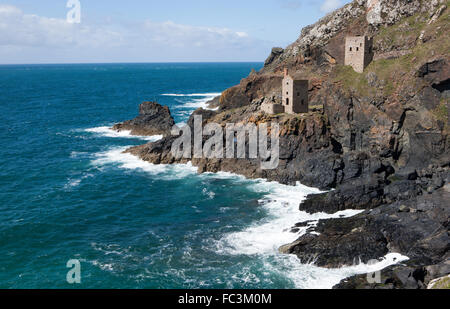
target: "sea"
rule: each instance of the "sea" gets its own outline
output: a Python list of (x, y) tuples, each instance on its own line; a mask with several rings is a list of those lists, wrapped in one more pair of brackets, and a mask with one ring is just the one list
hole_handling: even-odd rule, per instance
[[(297, 222), (310, 221), (312, 227), (320, 219), (354, 216), (361, 211), (349, 210), (331, 215), (321, 213), (309, 214), (299, 211), (299, 204), (306, 196), (321, 191), (300, 184), (289, 186), (263, 180), (250, 180), (238, 175), (223, 173), (198, 174), (192, 165), (154, 165), (122, 152), (129, 147), (159, 140), (160, 136), (132, 136), (127, 132), (116, 132), (110, 129), (113, 124), (137, 117), (139, 104), (144, 101), (155, 101), (169, 106), (177, 124), (186, 123), (191, 112), (200, 107), (207, 108), (206, 103), (247, 76), (252, 69), (259, 70), (263, 63), (150, 63), (144, 64), (0, 65), (0, 288), (93, 288), (164, 289), (173, 288), (218, 289), (291, 289), (330, 288), (344, 278), (356, 274), (379, 270), (391, 264), (396, 257), (391, 255), (372, 265), (357, 263), (337, 269), (327, 269), (314, 266), (314, 260), (300, 261), (296, 256), (279, 254), (278, 247), (296, 240), (306, 228), (294, 233), (290, 230)], [(68, 280), (72, 273), (77, 266), (78, 281)]]

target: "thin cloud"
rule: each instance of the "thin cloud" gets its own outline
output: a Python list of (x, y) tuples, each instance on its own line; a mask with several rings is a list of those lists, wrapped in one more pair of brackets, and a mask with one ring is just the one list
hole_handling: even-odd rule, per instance
[(145, 21), (144, 26), (145, 34), (144, 39), (153, 42), (161, 43), (170, 47), (189, 47), (192, 43), (196, 46), (209, 46), (213, 48), (219, 45), (239, 44), (246, 45), (248, 42), (248, 34), (245, 32), (233, 31), (227, 28), (222, 28), (202, 27), (179, 24), (169, 21), (161, 23), (157, 23), (150, 21)]
[(342, 6), (343, 4), (342, 0), (325, 0), (323, 4), (321, 5), (320, 10), (325, 13), (329, 13)]
[(20, 56), (24, 58), (45, 58), (49, 61), (81, 61), (80, 56), (96, 59), (103, 59), (111, 55), (113, 61), (160, 61), (164, 60), (173, 61), (213, 61), (222, 59), (226, 60), (247, 60), (252, 59), (263, 60), (270, 49), (271, 43), (252, 38), (246, 31), (237, 31), (227, 28), (203, 27), (179, 24), (172, 21), (154, 22), (149, 20), (135, 23), (126, 26), (117, 24), (97, 25), (91, 25), (87, 23), (75, 24), (68, 23), (65, 19), (51, 18), (23, 13), (19, 8), (9, 5), (0, 5), (0, 47), (0, 55), (2, 60), (10, 58), (14, 61), (29, 62), (33, 60), (15, 60)]
[(74, 46), (83, 47), (110, 47), (117, 46), (122, 40), (122, 34), (105, 28), (95, 28), (83, 25), (72, 24), (63, 19), (42, 17), (35, 15), (25, 14), (18, 8), (8, 5), (0, 5), (0, 46), (44, 47), (45, 46), (55, 48), (73, 48)]

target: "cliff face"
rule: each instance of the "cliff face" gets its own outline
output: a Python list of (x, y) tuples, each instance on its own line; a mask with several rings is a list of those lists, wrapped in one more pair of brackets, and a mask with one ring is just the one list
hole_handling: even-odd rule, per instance
[[(303, 260), (315, 255), (318, 265), (333, 267), (351, 263), (355, 257), (360, 257), (363, 262), (380, 257), (389, 252), (399, 252), (412, 258), (407, 266), (398, 266), (390, 269), (386, 281), (394, 282), (387, 287), (423, 287), (427, 281), (448, 274), (449, 247), (450, 239), (448, 234), (450, 165), (449, 112), (450, 82), (450, 26), (449, 1), (387, 0), (356, 0), (303, 30), (298, 40), (285, 49), (274, 48), (262, 70), (242, 80), (240, 84), (225, 91), (220, 98), (218, 111), (197, 110), (194, 114), (202, 114), (204, 122), (228, 123), (249, 123), (278, 122), (281, 128), (280, 139), (280, 166), (274, 170), (260, 170), (258, 160), (213, 159), (198, 159), (191, 161), (202, 172), (230, 171), (254, 178), (264, 178), (290, 184), (297, 181), (316, 187), (337, 189), (328, 193), (312, 197), (300, 206), (301, 210), (312, 212), (322, 211), (330, 213), (349, 208), (373, 209), (353, 218), (321, 221), (317, 228), (321, 235), (306, 234), (290, 245), (283, 247), (286, 252), (296, 254)], [(261, 113), (259, 107), (265, 101), (280, 102), (282, 72), (285, 67), (311, 81), (309, 91), (311, 110), (310, 114), (269, 116)], [(344, 65), (344, 38), (348, 35), (367, 35), (374, 38), (374, 60), (361, 75)], [(173, 163), (186, 161), (174, 159), (169, 150), (174, 137), (167, 137), (158, 142), (133, 148), (128, 151), (154, 163)], [(350, 283), (341, 287), (355, 287), (366, 286), (356, 277)]]
[[(293, 163), (298, 173), (293, 177), (287, 176), (279, 180), (286, 182), (300, 180), (306, 184), (322, 187), (333, 187), (352, 178), (377, 172), (387, 177), (394, 173), (405, 176), (430, 165), (449, 166), (448, 106), (449, 86), (449, 59), (448, 50), (450, 50), (448, 1), (355, 1), (327, 16), (314, 25), (305, 28), (299, 39), (284, 50), (274, 49), (260, 73), (253, 74), (234, 87), (224, 92), (220, 100), (220, 110), (221, 114), (234, 113), (237, 109), (257, 111), (256, 106), (266, 100), (280, 102), (280, 78), (282, 69), (286, 67), (310, 80), (310, 101), (312, 105), (323, 109), (324, 126), (317, 125), (315, 133), (321, 135), (320, 142), (298, 140), (292, 141), (293, 136), (306, 137), (302, 132), (294, 131), (285, 136), (282, 158), (288, 167), (300, 155), (302, 161)], [(343, 66), (344, 41), (346, 35), (368, 35), (374, 38), (375, 61), (361, 74), (355, 73), (351, 68)], [(321, 168), (315, 164), (316, 158), (328, 163)], [(245, 122), (249, 114), (240, 112), (241, 116), (238, 120)], [(322, 169), (334, 176), (328, 177), (319, 173)], [(303, 118), (307, 122), (316, 117), (312, 114)], [(312, 177), (308, 176), (308, 166), (315, 171)], [(288, 146), (299, 142), (303, 143), (295, 149)], [(308, 144), (302, 152), (297, 150)]]

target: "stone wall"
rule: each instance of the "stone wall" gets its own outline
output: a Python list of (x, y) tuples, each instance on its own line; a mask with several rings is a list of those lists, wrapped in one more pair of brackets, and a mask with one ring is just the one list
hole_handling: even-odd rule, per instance
[(282, 103), (284, 107), (286, 113), (293, 113), (292, 105), (293, 103), (293, 97), (292, 95), (294, 91), (294, 82), (291, 76), (285, 76), (282, 83)]
[(282, 92), (282, 103), (284, 107), (286, 113), (292, 114), (299, 113), (306, 113), (309, 111), (308, 92), (308, 87), (309, 83), (308, 80), (295, 80), (290, 76), (288, 76), (283, 79)]
[(308, 80), (295, 80), (294, 82), (292, 112), (295, 113), (308, 113), (309, 111), (309, 107), (308, 92), (309, 84)]
[(261, 110), (266, 113), (271, 115), (283, 113), (285, 112), (285, 109), (283, 105), (279, 104), (263, 103), (261, 106)]

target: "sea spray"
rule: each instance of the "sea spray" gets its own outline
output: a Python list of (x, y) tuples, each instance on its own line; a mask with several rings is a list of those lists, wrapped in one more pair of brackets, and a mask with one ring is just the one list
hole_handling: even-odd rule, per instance
[[(221, 95), (221, 93), (194, 93), (192, 94), (162, 94), (161, 96), (175, 97), (179, 98), (183, 98), (183, 100), (179, 99), (174, 99), (178, 102), (182, 104), (177, 106), (176, 105), (175, 109), (189, 110), (189, 114), (193, 110), (200, 108), (211, 110), (216, 110), (219, 108), (209, 108), (207, 103), (212, 100), (216, 97)], [(185, 100), (184, 98), (189, 98), (189, 100)], [(195, 99), (191, 98), (195, 97)]]
[(96, 134), (96, 135), (101, 137), (116, 138), (130, 138), (143, 140), (153, 142), (158, 140), (162, 138), (164, 136), (160, 135), (150, 136), (146, 136), (132, 135), (130, 130), (122, 130), (120, 131), (114, 130), (109, 127), (105, 126), (101, 126), (101, 127), (90, 128), (83, 130), (86, 132)]
[(90, 163), (95, 166), (116, 165), (120, 168), (131, 170), (138, 170), (155, 175), (160, 174), (166, 174), (167, 177), (176, 179), (194, 175), (197, 173), (197, 168), (193, 167), (191, 163), (183, 164), (170, 165), (158, 164), (154, 164), (144, 161), (133, 155), (125, 152), (125, 151), (132, 146), (122, 146), (118, 147), (112, 147), (105, 151), (96, 154), (94, 160)]

